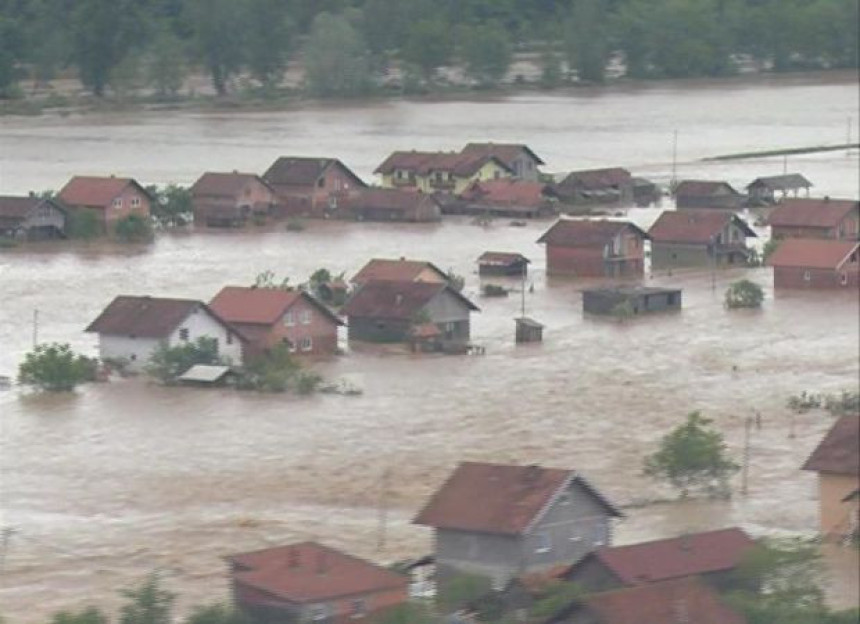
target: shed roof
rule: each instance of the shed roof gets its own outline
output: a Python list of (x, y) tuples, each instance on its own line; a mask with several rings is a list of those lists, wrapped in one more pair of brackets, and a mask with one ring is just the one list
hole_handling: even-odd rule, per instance
[(602, 495), (573, 470), (473, 462), (461, 462), (412, 522), (417, 524), (439, 528), (490, 533), (516, 535), (525, 532), (564, 488), (574, 480), (581, 485), (612, 515), (622, 515)]
[(223, 197), (237, 197), (242, 192), (250, 182), (257, 182), (268, 188), (270, 187), (263, 179), (255, 174), (234, 172), (225, 173), (215, 172), (206, 172), (199, 178), (191, 188), (191, 194), (196, 195)]
[(404, 258), (392, 259), (373, 258), (351, 279), (352, 283), (361, 283), (372, 280), (414, 281), (428, 268), (438, 276), (440, 282), (447, 281), (448, 275), (433, 263), (425, 261), (411, 260)]
[(317, 602), (341, 597), (354, 596), (408, 587), (408, 578), (370, 562), (314, 542), (303, 542), (294, 544), (234, 555), (227, 558), (229, 562), (239, 567), (232, 575), (236, 582), (256, 588), (268, 594), (291, 602), (302, 603)]
[(706, 244), (711, 242), (729, 223), (733, 223), (742, 230), (747, 237), (756, 237), (755, 232), (749, 227), (745, 221), (730, 211), (715, 210), (703, 211), (678, 210), (678, 211), (663, 211), (647, 233), (653, 242), (672, 242)]
[(618, 167), (613, 168), (608, 168), (574, 171), (568, 174), (559, 184), (560, 188), (573, 187), (591, 190), (596, 190), (624, 186), (632, 183), (632, 175), (628, 170)]
[(8, 221), (16, 221), (25, 219), (34, 209), (46, 201), (63, 213), (67, 210), (51, 199), (34, 196), (0, 196), (0, 219)]
[(64, 203), (71, 206), (104, 207), (110, 205), (115, 198), (121, 195), (129, 185), (133, 185), (143, 194), (149, 197), (149, 192), (132, 178), (87, 176), (75, 176), (62, 188), (57, 197)]
[(602, 547), (592, 552), (579, 562), (575, 563), (564, 576), (573, 580), (577, 571), (588, 561), (597, 560), (614, 574), (625, 585), (635, 585), (732, 569), (740, 563), (755, 543), (744, 531), (737, 527), (712, 531), (696, 533), (670, 538), (624, 546)]
[(538, 207), (547, 202), (547, 198), (556, 194), (552, 187), (543, 183), (512, 178), (500, 178), (489, 180), (475, 181), (461, 194), (462, 198), (469, 201), (492, 205), (502, 205)]
[(768, 217), (768, 223), (773, 227), (795, 227), (828, 228), (836, 227), (852, 212), (860, 212), (860, 202), (853, 200), (832, 199), (827, 197), (824, 198), (786, 198), (779, 202)]
[(792, 238), (781, 241), (776, 249), (768, 258), (768, 264), (775, 267), (784, 267), (820, 269), (837, 269), (847, 262), (852, 255), (856, 254), (860, 245), (857, 241), (825, 239), (796, 239)]
[(319, 310), (335, 324), (344, 325), (337, 315), (305, 291), (299, 290), (285, 290), (273, 288), (226, 286), (212, 299), (209, 305), (219, 316), (232, 323), (270, 325), (280, 320), (284, 313), (300, 300), (304, 300)]
[(782, 175), (758, 177), (747, 186), (747, 190), (754, 187), (761, 187), (776, 191), (791, 190), (810, 187), (814, 185), (800, 173), (792, 173)]
[(314, 185), (320, 177), (332, 166), (340, 166), (356, 183), (360, 187), (366, 186), (362, 180), (339, 160), (334, 158), (303, 157), (285, 156), (277, 159), (262, 176), (269, 184), (281, 186), (298, 186), (302, 187)]
[(213, 383), (218, 381), (231, 372), (230, 366), (199, 364), (195, 364), (178, 377), (180, 381), (186, 381), (208, 383)]
[(529, 259), (520, 253), (512, 252), (505, 252), (485, 251), (478, 259), (479, 264), (493, 266), (507, 266), (520, 263), (530, 263)]
[(494, 161), (505, 170), (510, 171), (510, 167), (501, 160), (493, 155), (471, 154), (452, 152), (423, 152), (422, 151), (397, 151), (388, 156), (376, 169), (374, 173), (389, 174), (396, 170), (411, 171), (418, 175), (424, 176), (437, 171), (442, 172), (449, 172), (458, 176), (466, 177), (476, 174), (487, 162)]
[(372, 280), (362, 284), (342, 309), (342, 313), (349, 317), (377, 318), (403, 320), (413, 319), (430, 301), (443, 292), (447, 291), (467, 309), (475, 311), (480, 310), (471, 301), (449, 286), (447, 282), (431, 282)]
[(645, 240), (650, 236), (634, 224), (628, 221), (588, 220), (560, 219), (546, 232), (536, 242), (568, 247), (601, 247), (612, 241), (619, 233), (628, 228), (637, 233)]
[(675, 187), (674, 194), (677, 196), (705, 197), (715, 195), (721, 190), (727, 190), (734, 195), (740, 195), (728, 182), (722, 181), (696, 180), (683, 180)]
[[(229, 327), (223, 320), (204, 303), (198, 300), (163, 298), (144, 296), (117, 296), (84, 331), (117, 336), (133, 336), (141, 338), (167, 338), (193, 311), (204, 310), (221, 325)], [(234, 330), (235, 334), (243, 339), (242, 335)]]
[(494, 156), (503, 162), (510, 168), (514, 160), (519, 156), (521, 152), (526, 152), (537, 164), (541, 165), (546, 164), (540, 157), (525, 144), (499, 143), (490, 142), (478, 143), (473, 142), (466, 145), (461, 152), (462, 154), (478, 156)]
[(412, 191), (390, 188), (367, 188), (351, 194), (344, 203), (346, 207), (353, 209), (382, 209), (406, 212), (425, 202), (431, 202), (438, 205), (436, 198), (431, 194), (420, 193), (416, 191)]
[(860, 471), (860, 415), (846, 415), (837, 420), (812, 453), (803, 466), (804, 470), (836, 474), (857, 475)]

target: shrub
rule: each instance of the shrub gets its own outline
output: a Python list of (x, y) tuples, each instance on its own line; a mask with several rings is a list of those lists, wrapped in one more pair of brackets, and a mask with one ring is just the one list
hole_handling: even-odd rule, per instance
[(152, 240), (153, 236), (153, 231), (150, 221), (147, 217), (136, 214), (131, 214), (117, 221), (114, 227), (114, 232), (119, 240), (127, 243), (142, 242), (148, 242)]
[(508, 296), (509, 292), (508, 290), (502, 286), (494, 284), (485, 284), (483, 288), (483, 295), (487, 297), (501, 297)]
[(93, 359), (74, 353), (68, 344), (50, 343), (36, 346), (33, 351), (27, 354), (23, 363), (19, 365), (18, 381), (22, 384), (33, 386), (41, 390), (54, 392), (71, 391), (79, 384), (94, 380), (98, 363)]
[(292, 218), (286, 223), (285, 229), (290, 232), (299, 232), (303, 231), (307, 228), (304, 223), (301, 219), (296, 218)]
[(240, 375), (237, 386), (241, 389), (268, 392), (284, 392), (288, 390), (291, 383), (300, 371), (300, 367), (291, 354), (286, 344), (279, 344), (271, 349), (266, 353), (247, 364)]
[(77, 239), (88, 240), (95, 238), (103, 233), (102, 225), (98, 215), (93, 210), (84, 209), (75, 211), (70, 213), (67, 221), (66, 228), (67, 235), (71, 238)]
[(302, 395), (308, 395), (314, 393), (322, 383), (323, 379), (319, 374), (307, 371), (302, 371), (296, 377), (296, 391)]
[(726, 292), (725, 297), (726, 306), (731, 309), (742, 308), (760, 308), (764, 298), (764, 294), (762, 288), (749, 280), (744, 279), (733, 283)]
[(218, 354), (218, 348), (216, 339), (205, 337), (200, 337), (194, 342), (170, 347), (167, 343), (163, 343), (155, 350), (146, 368), (146, 372), (161, 382), (167, 384), (173, 383), (176, 379), (194, 365), (199, 364), (206, 364), (215, 365), (224, 363)]

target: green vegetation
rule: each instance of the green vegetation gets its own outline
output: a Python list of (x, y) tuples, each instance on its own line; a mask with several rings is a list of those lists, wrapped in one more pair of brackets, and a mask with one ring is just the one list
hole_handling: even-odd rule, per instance
[(151, 215), (161, 227), (169, 227), (182, 226), (191, 222), (193, 217), (192, 198), (190, 188), (172, 184), (161, 187), (153, 184), (145, 188), (152, 198), (151, 207)]
[(218, 353), (218, 345), (215, 339), (201, 336), (197, 341), (171, 347), (166, 343), (160, 344), (151, 357), (145, 369), (148, 374), (165, 384), (175, 383), (176, 379), (194, 365), (199, 364), (219, 365), (224, 363)]
[(72, 239), (90, 240), (99, 236), (103, 233), (101, 221), (98, 214), (92, 210), (83, 209), (74, 211), (69, 214), (66, 229), (67, 235)]
[(55, 613), (51, 619), (51, 624), (108, 624), (109, 620), (105, 614), (95, 607), (88, 607), (78, 611), (62, 611)]
[(647, 476), (668, 481), (672, 486), (680, 491), (682, 497), (687, 497), (692, 491), (711, 496), (728, 496), (730, 492), (728, 478), (740, 468), (727, 456), (726, 447), (722, 434), (710, 428), (712, 421), (704, 417), (698, 411), (688, 415), (687, 420), (662, 438), (659, 449), (644, 460), (644, 472)]
[(279, 282), (276, 281), (276, 277), (274, 272), (269, 269), (258, 274), (255, 278), (253, 286), (255, 288), (277, 289), (289, 291), (294, 289), (289, 284), (290, 277), (285, 277)]
[(725, 295), (725, 304), (729, 309), (746, 308), (760, 308), (764, 298), (764, 294), (762, 288), (753, 282), (743, 279), (731, 284)]
[(339, 307), (344, 304), (348, 295), (348, 290), (346, 285), (344, 272), (333, 276), (329, 270), (325, 268), (320, 268), (313, 273), (310, 277), (306, 287), (309, 292), (320, 301), (330, 306)]
[(798, 413), (804, 413), (814, 409), (823, 408), (832, 415), (837, 417), (860, 412), (860, 394), (856, 391), (843, 390), (838, 394), (828, 394), (810, 393), (803, 391), (798, 395), (791, 396), (787, 402), (787, 407), (792, 411)]
[(240, 375), (238, 388), (246, 390), (253, 390), (265, 392), (286, 392), (300, 374), (301, 367), (291, 355), (289, 348), (286, 344), (280, 344), (268, 350), (265, 354), (254, 359), (246, 365)]
[(38, 345), (29, 353), (25, 356), (25, 360), (19, 365), (18, 380), (21, 384), (31, 386), (43, 391), (60, 392), (72, 391), (80, 384), (94, 380), (97, 364), (95, 360), (73, 352), (68, 344), (51, 343)]
[(114, 233), (119, 240), (128, 243), (151, 242), (153, 238), (153, 230), (150, 221), (147, 217), (136, 214), (130, 214), (118, 220), (114, 226)]
[(161, 588), (159, 576), (153, 572), (137, 587), (120, 591), (121, 595), (127, 599), (127, 603), (122, 606), (118, 624), (172, 624), (171, 612), (177, 595)]

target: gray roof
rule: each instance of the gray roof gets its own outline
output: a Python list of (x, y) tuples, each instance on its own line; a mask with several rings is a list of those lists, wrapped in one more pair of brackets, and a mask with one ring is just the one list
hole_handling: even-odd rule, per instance
[(231, 371), (230, 366), (215, 365), (195, 364), (179, 377), (179, 381), (187, 381), (213, 383), (218, 381)]
[(760, 177), (756, 179), (746, 187), (748, 189), (759, 186), (765, 187), (774, 190), (792, 190), (802, 188), (808, 188), (814, 185), (802, 175), (798, 173), (792, 173), (781, 175)]

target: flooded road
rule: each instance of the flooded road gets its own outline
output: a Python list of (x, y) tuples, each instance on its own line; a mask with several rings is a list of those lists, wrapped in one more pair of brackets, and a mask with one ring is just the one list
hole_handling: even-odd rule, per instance
[[(650, 274), (646, 283), (683, 287), (684, 311), (620, 324), (582, 317), (579, 290), (587, 283), (546, 279), (542, 248), (534, 243), (548, 222), (515, 229), (501, 222), (482, 228), (457, 219), (427, 226), (312, 222), (305, 232), (259, 231), (163, 235), (150, 247), (71, 244), (0, 252), (0, 375), (11, 375), (31, 344), (33, 309), (39, 310), (39, 340), (69, 342), (84, 353), (95, 354), (95, 340), (81, 331), (117, 293), (209, 298), (225, 284), (246, 284), (267, 268), (298, 283), (320, 266), (353, 274), (369, 256), (422, 257), (466, 276), (466, 292), (483, 310), (473, 320), (473, 339), (486, 347), (486, 356), (445, 357), (354, 351), (317, 367), (328, 379), (344, 378), (364, 389), (360, 397), (317, 396), (306, 399), (156, 387), (136, 379), (89, 386), (72, 395), (47, 397), (0, 390), (0, 527), (13, 527), (0, 572), (0, 612), (12, 623), (43, 622), (48, 612), (93, 603), (116, 607), (116, 591), (158, 568), (182, 608), (228, 596), (223, 555), (309, 537), (385, 562), (428, 552), (431, 535), (409, 519), (461, 459), (536, 463), (579, 469), (628, 512), (616, 531), (620, 543), (737, 524), (756, 534), (813, 532), (817, 522), (815, 476), (798, 469), (832, 421), (820, 412), (798, 416), (792, 432), (784, 401), (801, 390), (831, 392), (858, 387), (858, 298), (848, 293), (772, 293), (770, 269)], [(146, 183), (189, 182), (203, 169), (263, 170), (278, 154), (336, 154), (365, 177), (392, 148), (451, 147), (481, 137), (526, 141), (556, 169), (626, 164), (660, 180), (670, 176), (671, 134), (677, 126), (681, 159), (750, 149), (844, 140), (845, 120), (857, 106), (857, 82), (807, 79), (760, 86), (734, 83), (608, 91), (604, 96), (525, 95), (490, 103), (386, 103), (367, 108), (256, 114), (0, 119), (0, 187), (4, 193), (58, 187), (71, 173), (130, 173)], [(724, 430), (732, 455), (741, 459), (744, 419), (759, 410), (764, 426), (752, 434), (749, 492), (728, 502), (644, 504), (673, 494), (641, 476), (641, 462), (665, 431), (699, 408)], [(487, 249), (522, 252), (533, 260), (526, 313), (547, 325), (542, 345), (513, 346), (513, 318), (519, 314), (520, 298), (482, 299), (474, 259)], [(822, 195), (857, 196), (857, 152), (789, 158), (789, 168), (807, 174)], [(725, 177), (741, 185), (759, 175), (782, 172), (782, 159), (737, 163), (682, 165), (679, 176)], [(828, 554), (836, 604), (857, 604), (857, 553), (835, 549)], [(762, 285), (768, 295), (762, 311), (728, 313), (721, 304), (727, 284), (743, 275)], [(632, 209), (630, 217), (647, 227), (660, 211)], [(378, 551), (381, 499), (388, 508), (384, 547)], [(391, 471), (387, 490), (380, 488), (384, 471)]]

